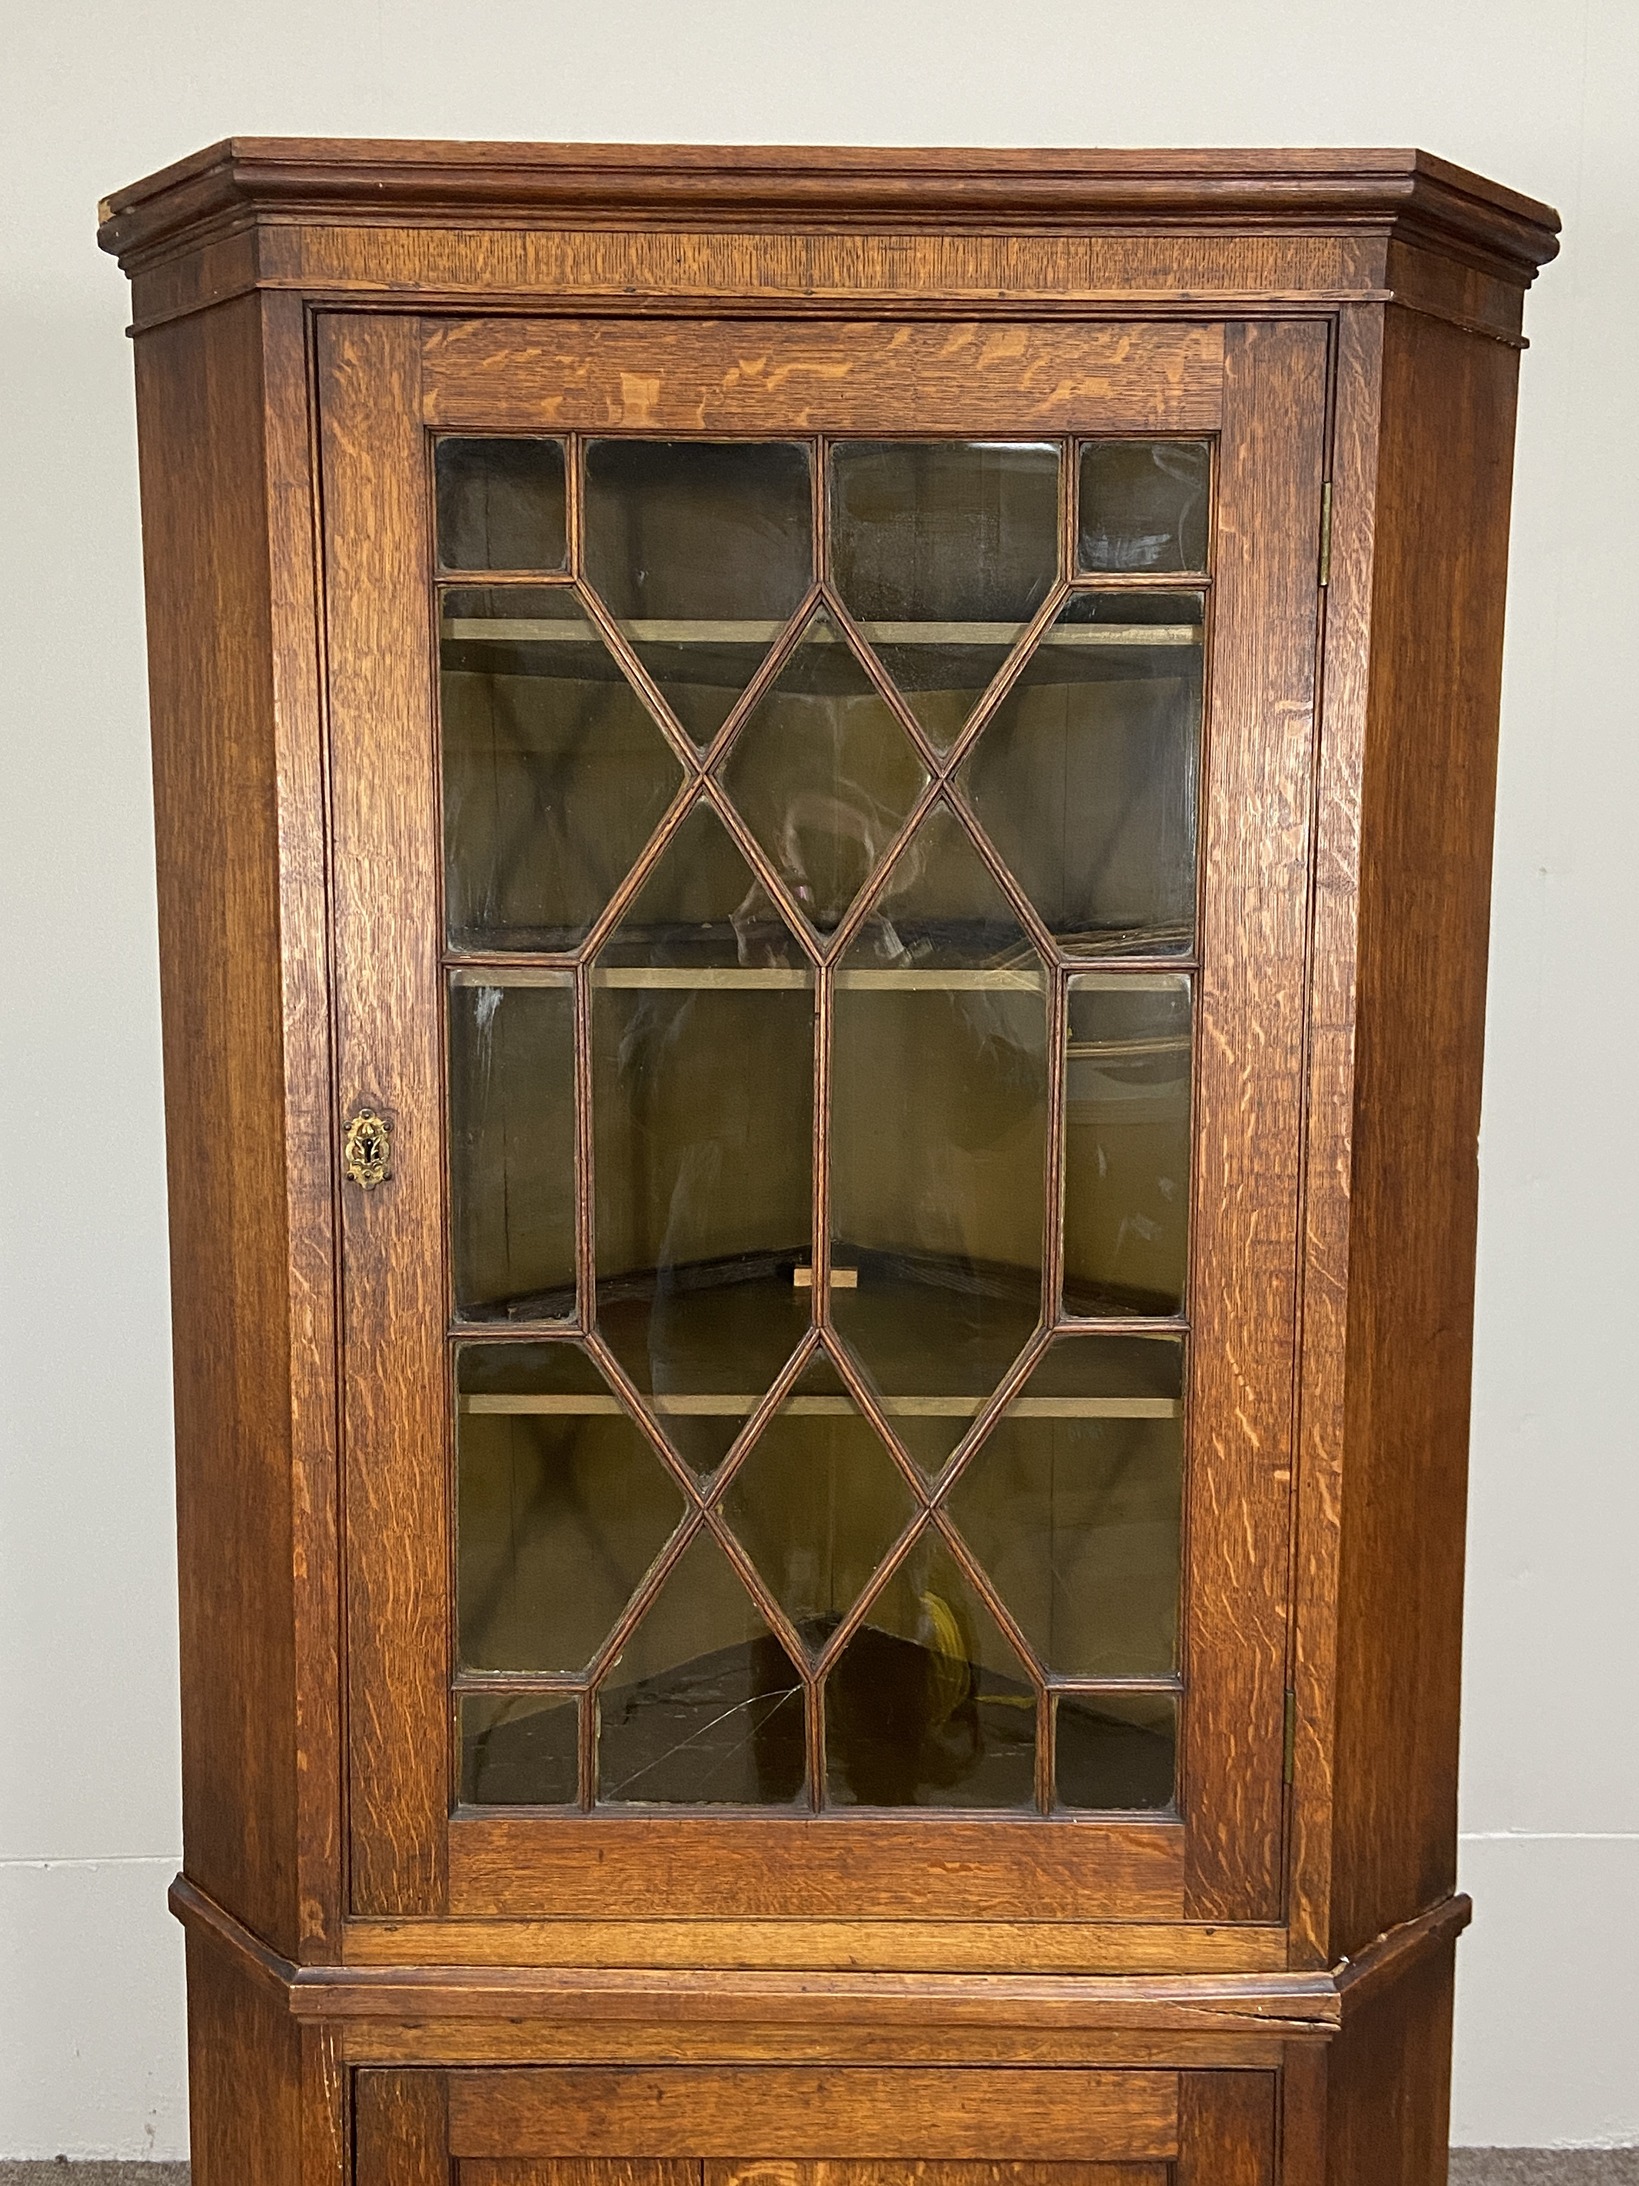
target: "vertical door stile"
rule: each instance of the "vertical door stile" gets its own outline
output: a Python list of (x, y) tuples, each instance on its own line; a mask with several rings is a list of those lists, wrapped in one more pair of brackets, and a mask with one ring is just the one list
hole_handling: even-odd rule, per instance
[(342, 1181), (342, 1340), (350, 1902), (356, 1914), (433, 1914), (444, 1906), (448, 1798), (447, 1405), (442, 1339), (446, 1275), (438, 859), (430, 627), (432, 600), (425, 448), (419, 401), (420, 321), (387, 315), (320, 320), (319, 366), (332, 786), (338, 1097), (344, 1119), (368, 1105), (391, 1125), (391, 1174), (376, 1187)]
[(1322, 488), (1326, 337), (1321, 321), (1235, 326), (1227, 332), (1208, 739), (1197, 1110), (1188, 1558), (1188, 1918), (1278, 1919), (1283, 1871), (1283, 1773), (1305, 973), (1318, 574), (1314, 546)]

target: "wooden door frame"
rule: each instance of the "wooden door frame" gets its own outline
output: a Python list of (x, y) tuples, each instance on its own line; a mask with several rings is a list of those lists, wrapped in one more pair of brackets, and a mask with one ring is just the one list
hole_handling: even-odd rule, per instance
[[(396, 1119), (393, 1187), (343, 1198), (342, 1330), (350, 1905), (362, 1915), (855, 1918), (869, 1876), (874, 1918), (1275, 1922), (1282, 1915), (1283, 1785), (1305, 966), (1327, 327), (1323, 318), (1208, 325), (882, 324), (447, 322), (376, 313), (319, 315), (317, 348), (326, 569), (338, 1115), (366, 1102)], [(927, 434), (1012, 431), (1221, 431), (1216, 626), (1209, 678), (1196, 1129), (1193, 1439), (1187, 1525), (1186, 1822), (450, 1815), (448, 1472), (444, 1310), (443, 1086), (428, 434), (430, 424), (677, 430), (880, 430), (909, 405)], [(770, 393), (769, 356), (813, 366), (799, 400)], [(857, 397), (846, 368), (868, 339)]]

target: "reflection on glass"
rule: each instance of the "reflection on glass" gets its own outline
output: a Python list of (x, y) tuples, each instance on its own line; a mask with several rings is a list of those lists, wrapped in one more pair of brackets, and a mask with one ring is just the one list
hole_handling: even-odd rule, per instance
[(631, 866), (675, 795), (683, 771), (659, 729), (567, 587), (450, 589), (442, 598), (441, 699), (447, 916), (454, 947), (565, 951), (578, 944)]
[(603, 440), (590, 443), (586, 456), (585, 570), (681, 724), (698, 744), (708, 743), (810, 587), (812, 577), (811, 458), (805, 446), (791, 444)]
[(574, 1673), (589, 1664), (683, 1513), (683, 1498), (648, 1443), (617, 1402), (584, 1351), (561, 1344), (461, 1346), (457, 1366), (457, 1594), (461, 1665), (468, 1670)]
[(1056, 1801), (1063, 1808), (1097, 1811), (1165, 1811), (1175, 1806), (1177, 1703), (1169, 1694), (1065, 1694), (1056, 1698)]
[(435, 472), (439, 564), (449, 570), (555, 571), (564, 568), (566, 557), (564, 454), (560, 443), (547, 438), (442, 438), (435, 444)]
[(1207, 442), (1107, 441), (1086, 444), (1080, 454), (1077, 568), (1084, 571), (1126, 573), (1204, 571), (1207, 565), (1210, 452)]
[(573, 999), (568, 972), (522, 970), (504, 975), (464, 971), (453, 974), (449, 996), (450, 1147), (454, 1285), (457, 1314), (470, 1318), (558, 1319), (572, 1315), (575, 1307), (575, 1140)]
[(598, 1320), (622, 1366), (655, 1405), (674, 1447), (701, 1472), (715, 1467), (809, 1322), (809, 1294), (795, 1289), (793, 1271), (810, 1262), (814, 1010), (811, 967), (715, 815), (703, 803), (689, 815), (646, 880), (593, 967), (592, 1046)]
[(1162, 1316), (1182, 1306), (1186, 1276), (1190, 1156), (1191, 994), (1188, 978), (1088, 973), (1069, 982), (1065, 1126), (1064, 1293), (1067, 1312), (1086, 1315), (1130, 1311)]
[(599, 1799), (605, 1803), (786, 1805), (798, 1798), (805, 1780), (804, 1695), (797, 1673), (761, 1618), (718, 1543), (702, 1530), (671, 1571), (599, 1694)]
[(822, 933), (833, 931), (902, 825), (927, 779), (915, 747), (828, 617), (814, 617), (800, 643), (738, 734), (723, 767), (723, 782), (732, 800), (814, 926)]
[(1075, 594), (1043, 637), (960, 769), (962, 780), (989, 838), (1067, 954), (1187, 951), (1194, 931), (1197, 785), (1202, 714), (1202, 611), (1200, 595), (1168, 595), (1140, 601), (1124, 594)]
[(465, 1694), (459, 1701), (461, 1756), (461, 1801), (473, 1805), (574, 1805), (578, 1796), (578, 1706), (574, 1694), (536, 1692), (520, 1694)]
[(734, 1475), (722, 1505), (723, 1513), (806, 1645), (816, 1654), (867, 1583), (912, 1516), (913, 1505), (903, 1477), (845, 1390), (834, 1367), (821, 1354), (813, 1361)]
[(1072, 1676), (1121, 1676), (1171, 1672), (1176, 1661), (1182, 1464), (1181, 1344), (1175, 1339), (1077, 1336), (1055, 1342), (949, 1493), (951, 1515), (1039, 1659), (1050, 1672)]
[(827, 1795), (835, 1805), (1028, 1808), (1034, 1800), (1036, 1697), (1028, 1672), (938, 1536), (931, 1528), (921, 1536), (872, 1604), (825, 1681)]
[(835, 998), (832, 1077), (832, 1255), (836, 1267), (857, 1271), (856, 1287), (832, 1291), (833, 1319), (884, 1398), (893, 1426), (919, 1463), (930, 1469), (942, 1463), (1039, 1319), (1047, 1091), (1045, 977), (1003, 895), (954, 815), (941, 804), (925, 820), (886, 877), (859, 936), (842, 957)]
[(1051, 444), (856, 442), (839, 444), (831, 454), (830, 556), (832, 577), (844, 602), (937, 747), (947, 750), (1056, 578), (1058, 559), (1058, 451)]

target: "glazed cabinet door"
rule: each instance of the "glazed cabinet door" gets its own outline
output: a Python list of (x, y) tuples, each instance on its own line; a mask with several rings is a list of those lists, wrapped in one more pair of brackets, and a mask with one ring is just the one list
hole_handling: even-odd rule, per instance
[(954, 2069), (668, 2068), (359, 2071), (354, 2080), (354, 2186), (1275, 2186), (1275, 2074), (1262, 2071), (961, 2070)]
[(437, 322), (385, 316), (323, 318), (318, 332), (343, 1221), (345, 1515), (351, 1899), (356, 1915), (966, 1923), (1278, 1918), (1303, 1000), (1326, 340), (1318, 324), (1120, 326)]

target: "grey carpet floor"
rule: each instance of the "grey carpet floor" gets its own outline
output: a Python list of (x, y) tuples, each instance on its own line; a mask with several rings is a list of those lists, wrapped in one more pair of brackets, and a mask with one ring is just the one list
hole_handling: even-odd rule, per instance
[[(1590, 2151), (1482, 2150), (1470, 2149), (1452, 2151), (1451, 2186), (1639, 2186), (1639, 2148)], [(55, 2162), (0, 2161), (0, 2186), (188, 2186), (188, 2165), (100, 2162), (68, 2164), (60, 2159)]]

